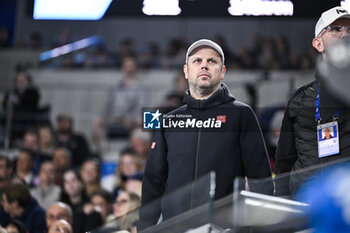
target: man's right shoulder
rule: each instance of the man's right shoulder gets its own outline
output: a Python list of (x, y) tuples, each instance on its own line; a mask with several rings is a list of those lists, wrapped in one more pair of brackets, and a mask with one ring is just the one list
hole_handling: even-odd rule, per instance
[(290, 95), (290, 101), (299, 97), (304, 94), (306, 90), (315, 91), (317, 88), (317, 86), (319, 82), (318, 80), (314, 80), (314, 81), (307, 83), (295, 89)]

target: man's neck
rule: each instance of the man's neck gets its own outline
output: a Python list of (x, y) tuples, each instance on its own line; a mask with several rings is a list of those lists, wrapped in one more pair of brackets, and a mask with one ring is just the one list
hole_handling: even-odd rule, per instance
[(212, 89), (199, 89), (191, 88), (190, 86), (190, 93), (191, 97), (192, 97), (197, 100), (205, 100), (211, 97), (220, 87), (220, 85)]

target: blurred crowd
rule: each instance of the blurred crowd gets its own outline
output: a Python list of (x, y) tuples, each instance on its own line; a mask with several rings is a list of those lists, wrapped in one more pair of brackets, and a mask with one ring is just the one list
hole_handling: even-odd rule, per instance
[[(143, 44), (136, 45), (133, 37), (125, 37), (120, 40), (115, 48), (109, 48), (102, 42), (83, 50), (73, 52), (47, 62), (40, 64), (44, 67), (63, 68), (88, 68), (92, 69), (109, 68), (120, 68), (124, 57), (129, 56), (135, 57), (139, 68), (142, 69), (177, 69), (182, 68), (184, 56), (189, 43), (185, 38), (171, 38), (163, 49), (156, 41), (148, 41)], [(243, 69), (286, 70), (302, 70), (313, 69), (317, 52), (311, 46), (305, 51), (299, 52), (291, 48), (290, 43), (286, 37), (278, 34), (269, 36), (264, 36), (256, 34), (247, 45), (241, 45), (229, 46), (230, 42), (225, 40), (223, 36), (218, 34), (211, 39), (219, 43), (225, 52), (226, 65), (230, 70)], [(46, 50), (56, 48), (74, 42), (74, 36), (69, 28), (64, 28), (57, 36), (50, 45), (43, 45), (43, 35), (39, 32), (34, 32), (25, 40), (21, 40), (17, 46), (22, 48), (26, 48)], [(5, 28), (0, 28), (0, 47), (12, 47), (8, 41), (8, 33)]]
[[(12, 86), (4, 95), (0, 120), (0, 142), (3, 149), (0, 155), (0, 195), (2, 199), (0, 210), (0, 226), (17, 225), (29, 232), (41, 233), (52, 228), (67, 227), (77, 233), (90, 231), (106, 224), (112, 225), (113, 229), (133, 231), (138, 215), (132, 211), (140, 206), (140, 200), (144, 167), (151, 143), (152, 133), (141, 130), (141, 121), (139, 111), (142, 107), (144, 98), (143, 89), (139, 86), (136, 73), (137, 67), (135, 58), (126, 56), (122, 62), (123, 79), (110, 89), (109, 97), (105, 107), (105, 111), (98, 120), (92, 122), (93, 128), (91, 135), (85, 135), (74, 130), (74, 119), (66, 113), (57, 114), (53, 123), (50, 116), (50, 106), (43, 106), (39, 104), (42, 98), (40, 88), (36, 86), (27, 70), (19, 69)], [(164, 113), (182, 105), (182, 97), (188, 85), (182, 72), (174, 76), (174, 89), (166, 94), (164, 103), (158, 106)], [(128, 142), (118, 151), (114, 151), (113, 161), (109, 161), (114, 165), (112, 172), (106, 170), (103, 143), (104, 139)], [(67, 222), (58, 222), (62, 220)]]

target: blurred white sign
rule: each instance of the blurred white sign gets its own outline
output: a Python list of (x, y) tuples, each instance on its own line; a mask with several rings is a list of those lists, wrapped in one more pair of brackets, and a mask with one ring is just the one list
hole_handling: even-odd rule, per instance
[(33, 18), (37, 20), (98, 20), (102, 18), (112, 1), (113, 0), (35, 0), (34, 5)]

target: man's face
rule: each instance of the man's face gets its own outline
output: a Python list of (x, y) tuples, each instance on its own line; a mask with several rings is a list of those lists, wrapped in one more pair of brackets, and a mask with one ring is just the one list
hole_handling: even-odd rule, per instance
[[(328, 50), (329, 46), (337, 42), (338, 41), (343, 39), (348, 36), (348, 32), (345, 30), (344, 30), (340, 32), (325, 31), (325, 29), (322, 30), (320, 35), (319, 38), (321, 42), (320, 46), (313, 46), (320, 52), (324, 52)], [(344, 18), (340, 18), (333, 22), (330, 26), (350, 26), (350, 19)]]
[(189, 83), (191, 94), (193, 91), (210, 90), (214, 90), (220, 86), (221, 81), (224, 77), (225, 71), (226, 70), (222, 63), (219, 53), (215, 50), (209, 47), (199, 47), (192, 52), (191, 56), (189, 56), (188, 63), (184, 66), (184, 70), (185, 76)]
[(72, 224), (72, 217), (70, 216), (68, 210), (63, 207), (59, 205), (55, 204), (52, 204), (48, 209), (46, 213), (46, 222), (48, 229), (52, 226), (53, 222), (57, 221), (58, 220), (63, 219)]
[(57, 121), (57, 129), (59, 133), (67, 134), (72, 132), (72, 125), (70, 121), (66, 119), (61, 119)]
[(8, 200), (5, 194), (3, 194), (2, 197), (2, 201), (1, 203), (3, 208), (5, 212), (12, 216), (14, 216), (14, 212), (18, 209), (18, 205), (17, 201), (15, 201), (11, 203)]

